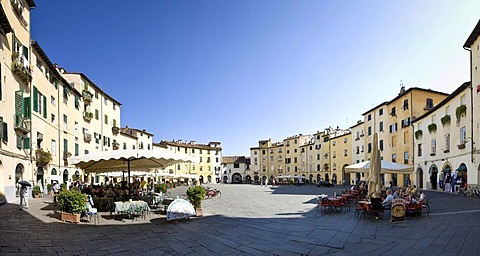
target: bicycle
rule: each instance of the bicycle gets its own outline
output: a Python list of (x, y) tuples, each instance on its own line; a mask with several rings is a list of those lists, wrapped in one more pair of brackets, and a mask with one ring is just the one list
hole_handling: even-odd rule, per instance
[(216, 189), (207, 188), (206, 195), (207, 200), (209, 198), (213, 198), (217, 199), (221, 197), (221, 191)]

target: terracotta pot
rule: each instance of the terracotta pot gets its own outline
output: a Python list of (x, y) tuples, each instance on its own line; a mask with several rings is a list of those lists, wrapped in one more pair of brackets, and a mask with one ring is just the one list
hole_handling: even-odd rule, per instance
[(80, 221), (80, 214), (74, 214), (63, 212), (62, 212), (61, 216), (61, 220), (67, 222), (75, 223), (79, 223)]
[(198, 217), (202, 217), (203, 215), (203, 208), (199, 208), (201, 207), (195, 209), (196, 213), (197, 218)]

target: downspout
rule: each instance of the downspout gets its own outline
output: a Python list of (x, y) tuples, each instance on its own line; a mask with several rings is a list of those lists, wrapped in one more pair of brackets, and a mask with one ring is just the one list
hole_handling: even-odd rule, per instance
[[(413, 123), (412, 124), (413, 118), (413, 93), (410, 93), (410, 105), (411, 103), (410, 112), (410, 119), (409, 126), (410, 124), (412, 128), (411, 131), (412, 145), (412, 149), (411, 162), (413, 167), (412, 174), (412, 178), (413, 178), (415, 171), (414, 159), (415, 147), (415, 142), (414, 131), (415, 131)], [(411, 180), (410, 182), (412, 182)], [(416, 175), (415, 176), (416, 178)]]

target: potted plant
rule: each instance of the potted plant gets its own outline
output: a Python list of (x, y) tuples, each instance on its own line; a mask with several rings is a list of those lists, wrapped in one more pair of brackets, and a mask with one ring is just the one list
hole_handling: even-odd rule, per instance
[(205, 199), (206, 191), (204, 187), (200, 186), (193, 186), (188, 188), (186, 192), (188, 199), (192, 204), (194, 207), (196, 211), (197, 216), (203, 216), (203, 209), (201, 208), (201, 204), (204, 199)]
[(51, 184), (47, 184), (47, 190), (49, 195), (53, 194), (52, 193), (52, 189), (53, 185)]
[(161, 183), (163, 184), (159, 184), (155, 185), (155, 192), (159, 193), (162, 192), (164, 194), (166, 194), (167, 190), (167, 187), (165, 183)]
[(79, 223), (80, 219), (81, 213), (85, 211), (85, 204), (87, 200), (87, 196), (78, 191), (70, 191), (66, 190), (59, 193), (57, 197), (58, 203), (62, 212), (61, 215), (61, 220), (70, 222), (75, 223)]
[(436, 132), (437, 128), (437, 125), (435, 123), (431, 123), (433, 124), (428, 125), (428, 129), (429, 133)]
[(449, 115), (445, 115), (445, 116), (441, 118), (441, 122), (444, 127), (446, 124), (450, 124), (451, 120), (451, 116)]
[(34, 198), (40, 198), (41, 196), (41, 191), (40, 186), (36, 185), (38, 186), (34, 186), (32, 191)]
[(415, 137), (416, 139), (420, 139), (422, 137), (423, 133), (423, 131), (421, 130), (417, 130), (415, 133)]
[(460, 118), (466, 115), (466, 107), (467, 109), (466, 105), (462, 105), (464, 104), (461, 105), (456, 108), (456, 115), (457, 123), (461, 122), (460, 121)]

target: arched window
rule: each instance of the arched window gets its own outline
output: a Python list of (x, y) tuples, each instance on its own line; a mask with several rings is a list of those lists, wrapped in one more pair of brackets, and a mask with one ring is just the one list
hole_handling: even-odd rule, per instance
[(51, 173), (51, 175), (57, 175), (57, 170), (54, 168), (52, 168)]

